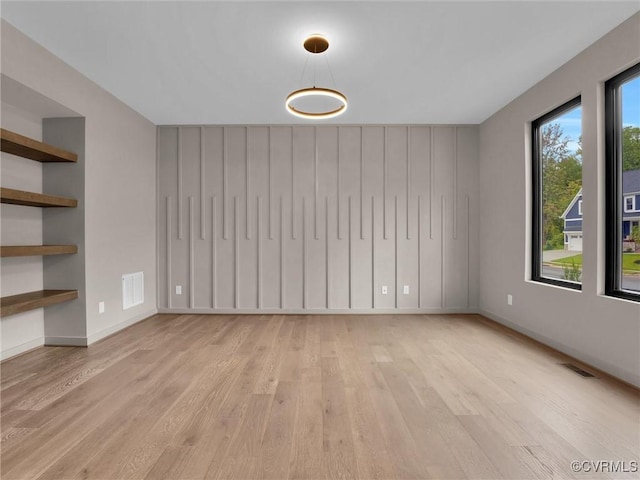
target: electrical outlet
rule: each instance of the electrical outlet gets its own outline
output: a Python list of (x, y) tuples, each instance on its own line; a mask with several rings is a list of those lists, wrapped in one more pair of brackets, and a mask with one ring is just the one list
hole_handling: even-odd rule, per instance
[(176, 295), (182, 295), (182, 286), (180, 285), (176, 285), (175, 291)]
[(410, 290), (409, 285), (404, 285), (403, 289), (403, 293), (404, 295), (408, 295), (410, 292)]
[(98, 305), (98, 310), (99, 314), (101, 314), (105, 312), (105, 303), (104, 301), (100, 301)]
[(386, 286), (382, 286), (381, 291), (383, 295), (387, 295), (388, 293), (388, 287)]
[(513, 296), (510, 294), (508, 294), (507, 297), (507, 304), (510, 306), (514, 305), (513, 304)]

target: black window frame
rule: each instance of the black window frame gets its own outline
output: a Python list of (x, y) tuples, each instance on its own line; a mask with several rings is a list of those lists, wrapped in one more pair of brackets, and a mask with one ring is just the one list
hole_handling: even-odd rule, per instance
[(640, 75), (640, 62), (605, 82), (605, 230), (605, 295), (640, 302), (640, 293), (635, 293), (623, 290), (621, 286), (622, 274), (621, 256), (622, 252), (622, 224), (624, 201), (621, 190), (622, 184), (622, 140), (622, 120), (620, 87), (629, 80)]
[(582, 290), (582, 283), (576, 283), (542, 276), (542, 228), (543, 224), (542, 211), (542, 167), (540, 146), (541, 142), (540, 130), (543, 125), (553, 119), (560, 116), (564, 113), (581, 105), (581, 95), (579, 95), (559, 106), (533, 121), (531, 125), (532, 141), (532, 250), (531, 254), (532, 266), (532, 271), (531, 280), (537, 282), (559, 286), (580, 291)]

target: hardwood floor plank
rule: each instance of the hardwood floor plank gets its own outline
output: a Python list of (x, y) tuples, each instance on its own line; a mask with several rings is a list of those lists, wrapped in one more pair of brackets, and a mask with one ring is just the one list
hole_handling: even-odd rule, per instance
[(268, 417), (270, 412), (273, 396), (264, 394), (249, 394), (248, 405), (245, 412), (239, 429), (231, 445), (229, 455), (235, 457), (241, 457), (256, 458), (259, 456), (262, 443), (262, 439)]
[[(138, 363), (132, 355), (122, 359), (105, 370), (100, 374), (77, 386), (58, 398), (42, 409), (25, 418), (19, 424), (24, 427), (41, 428), (53, 422), (56, 427), (71, 419), (80, 412), (103, 400), (106, 396), (111, 396), (118, 392), (125, 392), (127, 387), (137, 385), (140, 379), (145, 379), (155, 368), (154, 363)], [(153, 357), (157, 363), (170, 356), (169, 352), (154, 351)], [(123, 379), (123, 375), (127, 375), (123, 382), (118, 383), (118, 379)]]
[[(142, 403), (144, 407), (143, 411), (129, 420), (121, 423), (122, 431), (111, 436), (109, 440), (104, 442), (97, 455), (84, 468), (76, 477), (91, 476), (95, 478), (137, 478), (144, 477), (144, 470), (149, 464), (150, 459), (156, 460), (163, 450), (162, 440), (150, 434), (160, 418), (164, 415), (173, 415), (180, 414), (171, 408), (184, 390), (195, 379), (190, 374), (196, 366), (203, 365), (206, 361), (206, 355), (201, 351), (191, 355), (187, 352), (174, 365), (143, 397), (137, 399), (135, 403)], [(189, 359), (192, 363), (184, 360)], [(138, 474), (142, 471), (143, 475)]]
[(293, 434), (300, 389), (299, 383), (289, 382), (278, 382), (270, 413), (265, 430), (261, 447), (258, 471), (262, 479), (277, 480), (289, 478), (289, 459), (291, 454)]
[(328, 384), (334, 382), (339, 382), (344, 385), (342, 374), (342, 369), (339, 361), (337, 357), (322, 357), (321, 360), (321, 379), (323, 384)]
[(409, 429), (392, 393), (386, 384), (381, 371), (380, 375), (383, 379), (379, 388), (370, 388), (369, 391), (376, 414), (376, 420), (380, 424), (386, 449), (389, 453), (393, 468), (398, 478), (409, 479), (425, 479), (431, 477), (422, 463), (422, 449), (416, 445)]
[(564, 465), (557, 463), (556, 458), (543, 448), (538, 445), (532, 445), (528, 446), (522, 446), (512, 450), (521, 462), (525, 464), (529, 469), (535, 473), (535, 478), (562, 479), (567, 479), (576, 478), (571, 470), (566, 463)]
[[(159, 448), (157, 436), (151, 436), (152, 441), (136, 442), (135, 438), (145, 431), (145, 425), (156, 425), (157, 419), (149, 413), (153, 411), (150, 404), (138, 398), (124, 405), (121, 411), (115, 414), (121, 421), (117, 423), (107, 423), (94, 430), (74, 447), (43, 475), (43, 478), (60, 478), (73, 477), (74, 470), (78, 476), (83, 476), (96, 469), (102, 468), (98, 459), (94, 461), (96, 454), (116, 450), (110, 455), (119, 459), (119, 478), (140, 478), (135, 474), (143, 466), (155, 460), (154, 452)], [(182, 374), (189, 366), (198, 365), (197, 358), (203, 363), (209, 354), (201, 349), (205, 341), (201, 338), (192, 337), (191, 341), (194, 348), (189, 355), (178, 345), (178, 351), (183, 352), (177, 356), (170, 351), (162, 352), (178, 362), (165, 362), (168, 368), (166, 371), (149, 362), (153, 351), (145, 350), (142, 355), (131, 355), (133, 362), (143, 366), (151, 373), (162, 376), (155, 378), (154, 388), (160, 388), (163, 373), (170, 378), (180, 377), (180, 382), (189, 380), (188, 375)], [(126, 437), (132, 423), (136, 426), (135, 435), (129, 434), (129, 438), (133, 438), (132, 443), (127, 445), (126, 454), (122, 454), (121, 437)], [(171, 390), (171, 395), (181, 395), (181, 388)], [(159, 401), (154, 395), (151, 403)], [(163, 403), (172, 397), (164, 396)], [(114, 424), (118, 429), (110, 430)], [(200, 328), (196, 328), (194, 334), (201, 329)], [(172, 413), (169, 408), (166, 415)], [(146, 378), (154, 378), (148, 374)], [(209, 328), (205, 324), (202, 328)], [(179, 361), (184, 360), (184, 365)], [(164, 403), (159, 404), (164, 407)]]
[[(264, 358), (263, 362), (264, 366), (259, 376), (253, 393), (260, 394), (275, 394), (278, 386), (278, 381), (283, 363), (287, 353), (287, 349), (293, 328), (293, 323), (289, 321), (282, 321), (277, 336), (274, 341), (274, 345)], [(295, 373), (289, 375), (290, 379), (295, 378)]]
[(264, 354), (260, 352), (254, 352), (247, 360), (244, 367), (231, 386), (228, 394), (220, 404), (218, 412), (218, 416), (225, 417), (238, 416), (242, 417), (251, 397), (261, 371), (262, 361)]
[(2, 432), (0, 436), (0, 449), (5, 448), (7, 444), (18, 441), (27, 436), (33, 433), (33, 429), (27, 428), (22, 428), (6, 426), (3, 423), (2, 428)]
[[(189, 372), (191, 379), (190, 383), (182, 392), (173, 404), (166, 408), (148, 432), (146, 438), (149, 440), (133, 446), (124, 459), (122, 471), (127, 473), (121, 477), (135, 479), (140, 478), (151, 466), (166, 449), (171, 444), (192, 447), (196, 442), (194, 437), (183, 438), (183, 433), (191, 424), (194, 406), (201, 403), (211, 389), (211, 374), (206, 368), (210, 360), (216, 356), (211, 354), (211, 350), (221, 350), (215, 345), (203, 345), (202, 349), (206, 360), (202, 368)], [(182, 462), (182, 455), (192, 456), (195, 449), (186, 449), (178, 458)], [(178, 470), (184, 466), (179, 464), (172, 466), (172, 470)], [(201, 426), (205, 429), (209, 428), (208, 424)]]
[(425, 468), (431, 478), (442, 478), (457, 479), (466, 478), (464, 473), (451, 449), (445, 443), (437, 428), (437, 423), (423, 406), (410, 385), (406, 376), (396, 364), (387, 363), (380, 366), (386, 381), (399, 409), (412, 436), (421, 453), (419, 461)]
[(176, 435), (173, 441), (177, 444), (198, 444), (206, 434), (206, 428), (219, 418), (220, 409), (228, 397), (232, 387), (243, 370), (248, 360), (248, 358), (232, 355), (213, 368), (201, 385), (204, 391), (200, 401), (195, 401), (189, 406), (190, 416), (187, 422)]
[(468, 478), (495, 479), (501, 478), (501, 476), (479, 445), (469, 434), (460, 423), (457, 417), (447, 407), (444, 401), (435, 390), (428, 383), (413, 361), (398, 362), (398, 366), (404, 372), (411, 387), (418, 398), (422, 406), (428, 413), (429, 422), (440, 435), (457, 460), (458, 463)]
[[(240, 480), (256, 478), (259, 476), (258, 465), (259, 460), (254, 457), (228, 457), (221, 466), (221, 468), (216, 478), (219, 480)], [(213, 478), (208, 476), (207, 478)]]
[(2, 429), (10, 428), (21, 422), (24, 419), (34, 414), (36, 412), (32, 410), (11, 410), (6, 412), (2, 416)]
[[(334, 479), (351, 478), (359, 478), (352, 435), (350, 428), (351, 423), (344, 384), (341, 379), (337, 382), (331, 377), (323, 377), (322, 391), (323, 407), (323, 416), (322, 420), (323, 430), (323, 450), (324, 470), (328, 478)], [(323, 373), (324, 371), (325, 360), (332, 360), (332, 358), (323, 358)]]
[(316, 382), (321, 382), (322, 333), (322, 325), (325, 321), (316, 315), (309, 317), (305, 317), (305, 323), (304, 342), (300, 341), (292, 344), (292, 348), (295, 352), (300, 344), (305, 346), (299, 352), (299, 366), (295, 368), (299, 369), (300, 377), (292, 380), (300, 380), (311, 383)]
[(96, 457), (96, 455), (100, 454), (105, 441), (109, 442), (114, 436), (124, 434), (123, 423), (131, 420), (142, 414), (146, 405), (143, 403), (133, 404), (130, 400), (114, 413), (119, 416), (121, 422), (104, 422), (96, 429), (83, 437), (82, 441), (78, 442), (51, 466), (38, 477), (38, 480), (54, 480), (64, 478), (72, 478), (77, 476), (80, 471), (83, 475), (90, 471), (83, 468)]
[(471, 416), (467, 415), (463, 415), (458, 417), (463, 426), (482, 448), (485, 453), (490, 459), (503, 478), (510, 479), (531, 479), (536, 477), (536, 474), (523, 462), (514, 453), (518, 447), (512, 447), (502, 440), (498, 432), (494, 431), (482, 417), (475, 415)]
[(179, 469), (174, 465), (172, 469), (173, 478), (198, 480), (206, 478), (215, 478), (222, 461), (228, 450), (231, 441), (242, 420), (238, 417), (226, 418), (215, 417), (202, 426), (202, 430), (197, 437), (190, 438), (187, 445), (191, 447), (188, 458), (181, 462)]
[(87, 348), (42, 347), (0, 364), (0, 466), (3, 480), (23, 479), (142, 479), (193, 480), (211, 479), (266, 480), (342, 478), (347, 479), (568, 479), (635, 478), (633, 473), (571, 472), (571, 461), (639, 461), (640, 392), (604, 376), (584, 380), (558, 364), (571, 359), (475, 315), (155, 315)]
[(179, 478), (179, 475), (188, 459), (192, 457), (192, 453), (193, 447), (182, 445), (178, 446), (174, 445), (168, 445), (165, 449), (144, 478), (148, 480)]
[[(261, 395), (251, 394), (245, 413), (234, 434), (225, 456), (219, 464), (217, 478), (221, 480), (232, 479), (255, 478), (257, 474), (258, 458), (261, 448), (262, 438), (273, 399), (272, 395)], [(212, 477), (215, 469), (211, 467), (207, 474), (208, 477)]]
[(525, 430), (533, 437), (535, 444), (530, 446), (532, 453), (539, 450), (536, 445), (545, 450), (545, 457), (550, 457), (546, 464), (557, 466), (554, 470), (558, 472), (560, 476), (570, 478), (574, 476), (570, 468), (571, 462), (575, 460), (582, 460), (586, 459), (585, 455), (579, 451), (570, 443), (560, 436), (555, 430), (540, 419), (528, 409), (520, 404), (505, 404), (500, 407), (507, 417), (513, 420)]
[[(134, 410), (145, 405), (141, 397), (124, 394), (122, 390), (116, 389), (114, 393), (106, 397), (101, 401), (91, 405), (87, 405), (69, 415), (60, 416), (50, 421), (20, 442), (3, 449), (2, 456), (3, 478), (37, 478), (42, 472), (64, 456), (67, 452), (78, 445), (84, 437), (106, 422), (119, 413), (130, 411), (125, 405), (130, 405)], [(162, 368), (148, 369), (142, 377), (138, 377), (139, 383), (153, 393), (153, 388), (162, 382), (162, 376), (166, 370), (172, 368), (172, 363), (168, 365), (162, 364)], [(115, 423), (122, 429), (124, 422), (119, 421)]]
[(294, 316), (294, 325), (292, 334), (290, 340), (290, 350), (303, 350), (305, 346), (307, 326), (309, 321), (308, 316)]
[(323, 413), (322, 384), (318, 382), (301, 382), (296, 417), (294, 424), (289, 476), (290, 479), (313, 479), (325, 477), (323, 458)]
[(382, 433), (379, 425), (376, 421), (376, 414), (367, 388), (349, 386), (345, 388), (346, 402), (349, 407), (349, 424), (352, 434), (356, 463), (360, 478), (369, 479), (386, 479), (397, 478), (393, 469), (390, 457), (383, 440)]
[[(2, 465), (6, 470), (14, 454), (19, 458), (36, 447), (42, 447), (43, 439), (47, 440), (51, 436), (59, 434), (60, 430), (75, 427), (77, 421), (95, 410), (106, 417), (112, 410), (130, 399), (128, 392), (132, 385), (143, 387), (151, 379), (150, 375), (153, 370), (164, 371), (167, 365), (161, 362), (159, 367), (155, 366), (132, 365), (126, 358), (111, 368), (108, 375), (104, 373), (103, 382), (94, 379), (81, 385), (45, 408), (21, 419), (17, 426), (24, 428), (29, 428), (35, 434), (34, 438), (24, 438), (22, 443), (15, 445), (4, 445), (2, 460)], [(126, 381), (115, 384), (126, 372), (128, 376)], [(98, 416), (91, 419), (95, 422), (102, 418)], [(93, 424), (89, 423), (87, 428)]]
[(461, 384), (457, 379), (450, 374), (450, 368), (446, 358), (442, 355), (431, 355), (423, 357), (415, 357), (414, 361), (421, 370), (430, 386), (434, 388), (445, 402), (450, 410), (457, 415), (478, 415), (482, 412), (478, 407), (477, 400), (469, 390), (465, 384)]

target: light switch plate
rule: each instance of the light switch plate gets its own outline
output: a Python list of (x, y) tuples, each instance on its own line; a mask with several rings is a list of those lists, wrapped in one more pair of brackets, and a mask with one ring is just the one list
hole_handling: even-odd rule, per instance
[(180, 285), (176, 285), (176, 287), (175, 291), (176, 295), (181, 295), (182, 293), (182, 286)]
[(388, 293), (388, 287), (386, 286), (382, 286), (381, 291), (383, 295), (387, 295)]
[(404, 285), (403, 289), (403, 293), (404, 295), (408, 295), (410, 293), (410, 289), (409, 285)]
[(100, 301), (98, 305), (98, 310), (99, 314), (101, 314), (105, 312), (105, 303), (104, 301)]

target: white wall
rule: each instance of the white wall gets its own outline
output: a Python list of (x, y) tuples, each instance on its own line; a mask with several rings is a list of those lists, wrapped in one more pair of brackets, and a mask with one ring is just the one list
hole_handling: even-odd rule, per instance
[[(156, 238), (155, 234), (156, 140), (156, 129), (154, 125), (7, 23), (2, 21), (1, 69), (2, 74), (76, 112), (86, 119), (85, 140), (86, 144), (85, 199), (87, 338), (74, 340), (78, 343), (91, 342), (156, 312)], [(145, 303), (124, 312), (121, 307), (121, 274), (143, 270), (145, 277)], [(106, 301), (106, 314), (98, 315), (98, 301)], [(124, 71), (122, 81), (128, 81)]]
[[(3, 357), (17, 354), (43, 344), (44, 336), (43, 312), (39, 309), (1, 319), (0, 328), (1, 350)], [(2, 204), (0, 209), (2, 221), (0, 238), (2, 245), (37, 244), (42, 242), (42, 209)], [(43, 264), (42, 257), (19, 257), (15, 258), (1, 258), (0, 263), (0, 296), (9, 296), (28, 291), (41, 290), (43, 285)], [(2, 152), (0, 166), (0, 183), (4, 187), (38, 192), (42, 192), (42, 164), (19, 158)], [(2, 127), (39, 140), (42, 136), (42, 126), (39, 116), (6, 103), (2, 103), (1, 116)]]
[[(159, 303), (161, 311), (182, 312), (266, 311), (289, 312), (467, 312), (477, 307), (477, 175), (478, 130), (476, 126), (391, 126), (326, 125), (318, 126), (245, 126), (159, 127), (159, 175)], [(182, 285), (183, 293), (176, 296), (175, 285)], [(388, 294), (380, 292), (387, 285)]]
[[(640, 304), (604, 296), (604, 243), (603, 220), (604, 187), (603, 82), (640, 60), (640, 14), (636, 14), (484, 122), (480, 127), (480, 194), (481, 204), (480, 227), (480, 307), (486, 315), (631, 383), (640, 386)], [(530, 277), (530, 122), (574, 97), (582, 94), (583, 121), (584, 259), (582, 292), (531, 282)], [(514, 294), (514, 306), (507, 306), (507, 294)]]

